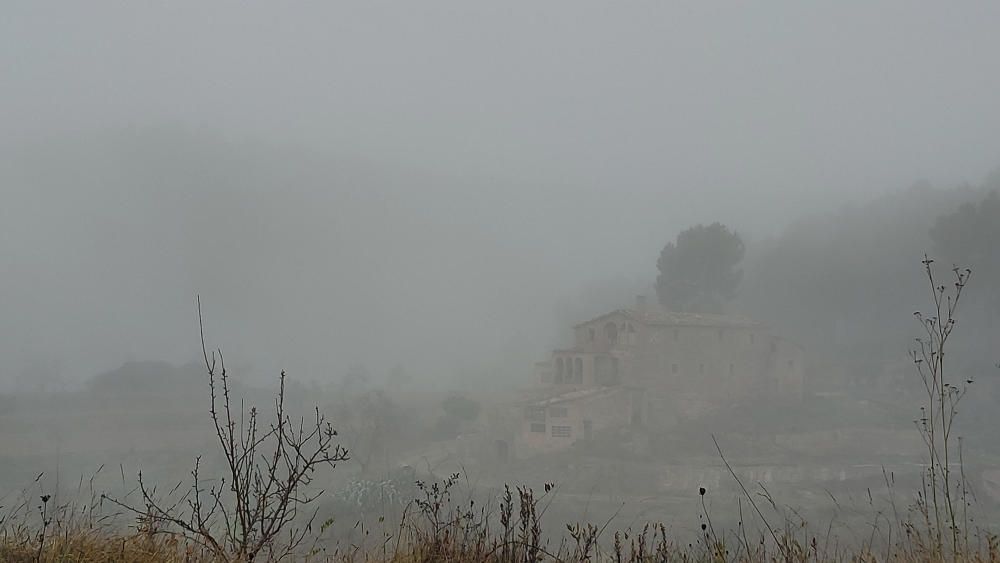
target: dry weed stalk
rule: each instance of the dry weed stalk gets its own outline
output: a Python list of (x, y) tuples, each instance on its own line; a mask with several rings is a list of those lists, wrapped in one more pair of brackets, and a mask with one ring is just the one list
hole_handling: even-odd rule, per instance
[(947, 376), (945, 360), (947, 343), (957, 323), (955, 315), (961, 297), (971, 275), (971, 270), (953, 267), (953, 287), (937, 282), (932, 265), (934, 261), (925, 255), (922, 262), (932, 295), (933, 310), (929, 315), (918, 311), (914, 313), (924, 332), (916, 341), (917, 345), (911, 352), (911, 357), (922, 382), (928, 404), (921, 408), (921, 418), (915, 422), (926, 448), (928, 465), (916, 506), (923, 517), (930, 551), (939, 555), (956, 554), (962, 552), (961, 537), (968, 538), (968, 518), (964, 509), (959, 513), (958, 503), (967, 504), (968, 488), (964, 478), (964, 469), (960, 467), (960, 480), (956, 483), (952, 475), (952, 468), (959, 446), (953, 438), (954, 424), (958, 413), (957, 406), (966, 393), (972, 380), (956, 385)]

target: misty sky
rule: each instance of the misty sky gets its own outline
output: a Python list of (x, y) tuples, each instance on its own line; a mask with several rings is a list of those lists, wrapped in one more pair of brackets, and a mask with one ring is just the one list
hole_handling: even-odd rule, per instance
[(753, 239), (768, 236), (802, 215), (925, 179), (940, 187), (978, 181), (1000, 164), (1000, 4), (993, 2), (680, 3), (544, 2), (247, 3), (243, 2), (42, 2), (3, 2), (0, 43), (0, 387), (34, 365), (78, 379), (129, 360), (195, 358), (194, 294), (204, 295), (213, 339), (258, 374), (285, 366), (315, 380), (338, 376), (350, 364), (365, 363), (377, 374), (401, 363), (418, 377), (522, 377), (547, 347), (558, 343), (565, 309), (584, 311), (598, 307), (587, 298), (607, 286), (635, 287), (653, 281), (657, 251), (683, 227), (720, 219)]

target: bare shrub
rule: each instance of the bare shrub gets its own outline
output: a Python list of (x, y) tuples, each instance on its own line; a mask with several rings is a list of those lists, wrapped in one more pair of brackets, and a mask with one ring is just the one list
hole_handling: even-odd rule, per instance
[(199, 325), (203, 356), (208, 375), (211, 400), (210, 414), (218, 444), (226, 464), (226, 475), (212, 485), (207, 485), (201, 474), (201, 458), (196, 458), (189, 488), (180, 498), (164, 499), (139, 473), (139, 487), (143, 505), (139, 507), (115, 499), (111, 500), (135, 514), (141, 530), (149, 534), (175, 535), (210, 550), (216, 558), (226, 561), (253, 561), (262, 555), (272, 560), (281, 559), (295, 553), (306, 538), (316, 517), (316, 510), (305, 511), (324, 491), (310, 490), (316, 470), (348, 459), (348, 452), (336, 442), (338, 434), (317, 407), (312, 417), (295, 420), (285, 411), (285, 371), (281, 372), (272, 421), (262, 424), (255, 406), (245, 409), (241, 401), (238, 410), (233, 404), (229, 374), (221, 350), (209, 353), (205, 343), (200, 298), (198, 302)]

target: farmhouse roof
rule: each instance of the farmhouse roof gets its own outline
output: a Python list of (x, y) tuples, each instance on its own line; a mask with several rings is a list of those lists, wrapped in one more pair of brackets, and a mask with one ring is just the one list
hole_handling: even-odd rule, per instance
[(590, 388), (571, 391), (545, 399), (532, 402), (533, 406), (542, 407), (565, 402), (570, 402), (585, 399), (608, 396), (621, 392), (628, 388), (621, 386), (615, 386), (613, 387), (604, 387)]
[(745, 317), (729, 315), (703, 314), (656, 310), (650, 311), (638, 311), (634, 309), (617, 309), (576, 325), (578, 327), (593, 323), (615, 315), (624, 316), (638, 323), (653, 326), (694, 326), (728, 328), (743, 328), (760, 327), (762, 324)]

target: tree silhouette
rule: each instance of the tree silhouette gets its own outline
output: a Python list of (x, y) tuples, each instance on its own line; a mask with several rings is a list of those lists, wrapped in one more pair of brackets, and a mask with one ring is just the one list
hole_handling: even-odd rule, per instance
[(740, 235), (717, 222), (707, 226), (698, 225), (681, 232), (675, 242), (670, 242), (663, 248), (657, 263), (659, 271), (656, 288), (659, 301), (665, 308), (676, 311), (707, 312), (721, 312), (723, 305), (734, 297), (744, 272), (737, 267), (745, 254), (745, 247)]
[(977, 204), (971, 202), (961, 205), (956, 211), (939, 216), (929, 234), (938, 250), (950, 260), (975, 266), (977, 270), (977, 276), (995, 278), (1000, 272), (1000, 247), (997, 243), (1000, 239), (1000, 196), (997, 191), (993, 191)]
[(982, 301), (978, 306), (986, 315), (989, 328), (995, 327), (1000, 318), (1000, 246), (1000, 196), (997, 191), (991, 191), (978, 203), (969, 202), (960, 206), (953, 212), (940, 215), (931, 229), (929, 234), (938, 252), (949, 262), (967, 264), (976, 269), (977, 275), (984, 289), (979, 297)]

